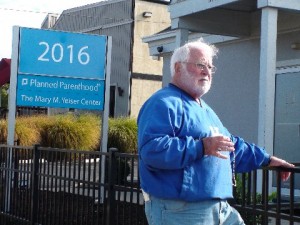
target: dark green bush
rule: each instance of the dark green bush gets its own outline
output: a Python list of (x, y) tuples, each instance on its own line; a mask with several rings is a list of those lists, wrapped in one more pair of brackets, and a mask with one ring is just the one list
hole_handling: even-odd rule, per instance
[(6, 143), (7, 139), (7, 122), (4, 120), (0, 120), (0, 143)]
[(137, 153), (137, 124), (136, 120), (131, 118), (126, 117), (123, 117), (119, 118), (109, 119), (108, 143), (108, 148), (114, 147), (118, 149), (120, 151), (118, 152), (131, 153)]
[(98, 117), (91, 115), (84, 115), (76, 116), (72, 114), (66, 115), (55, 116), (50, 123), (44, 123), (40, 132), (41, 138), (40, 144), (46, 147), (61, 148), (81, 150), (94, 150), (97, 145), (99, 141), (100, 135), (100, 126), (99, 128), (100, 120)]
[[(78, 115), (69, 114), (63, 115), (50, 116), (44, 115), (25, 117), (20, 117), (16, 118), (16, 139), (20, 140), (20, 145), (30, 146), (38, 143), (44, 147), (60, 148), (82, 150), (94, 150), (98, 151), (101, 143), (100, 139), (101, 129), (101, 118), (93, 114), (86, 114)], [(129, 153), (137, 153), (137, 125), (136, 120), (128, 117), (123, 117), (119, 118), (109, 118), (108, 145), (108, 149), (115, 146), (120, 152)], [(0, 141), (6, 142), (7, 136), (7, 120), (0, 120)]]
[[(18, 144), (24, 146), (30, 146), (40, 142), (40, 133), (39, 135), (40, 128), (40, 124), (45, 120), (46, 116), (32, 116), (28, 117), (18, 117), (16, 118), (15, 131), (15, 135), (14, 140), (17, 141), (18, 139)], [(0, 142), (2, 143), (6, 143), (7, 139), (7, 120), (2, 119), (4, 120), (0, 120)]]
[(1, 89), (1, 93), (0, 91), (1, 97), (1, 106), (2, 108), (6, 108), (7, 110), (8, 106), (8, 94), (9, 84), (6, 84), (2, 86)]

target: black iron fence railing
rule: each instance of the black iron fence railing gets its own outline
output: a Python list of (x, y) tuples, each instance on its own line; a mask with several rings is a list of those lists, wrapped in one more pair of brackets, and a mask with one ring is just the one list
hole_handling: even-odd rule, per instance
[[(83, 151), (47, 148), (38, 146), (29, 147), (0, 145), (0, 217), (1, 225), (28, 224), (55, 225), (61, 224), (66, 225), (147, 225), (144, 210), (144, 202), (139, 184), (137, 155), (120, 153), (115, 149), (111, 149), (107, 154), (94, 151)], [(292, 174), (289, 182), (281, 182), (278, 175), (284, 168), (267, 168), (249, 173), (237, 174), (237, 186), (234, 192), (236, 198), (230, 202), (242, 215), (247, 225), (270, 224), (300, 224), (300, 196), (298, 184), (300, 169), (297, 167), (289, 170)]]
[(102, 153), (94, 151), (80, 151), (61, 149), (46, 148), (37, 146), (29, 147), (0, 145), (0, 217), (1, 225), (21, 224), (66, 225), (72, 225), (131, 224), (147, 224), (144, 213), (143, 204), (144, 204), (139, 184), (137, 166), (137, 156), (119, 153), (112, 148), (108, 153)]
[[(299, 163), (293, 163), (297, 166), (291, 169), (283, 168), (264, 168), (261, 170), (253, 171), (250, 173), (246, 173), (237, 175), (238, 179), (238, 184), (234, 192), (235, 198), (231, 203), (241, 214), (247, 225), (250, 224), (273, 224), (275, 225), (300, 224), (300, 184), (299, 186), (300, 178), (300, 172)], [(291, 175), (288, 181), (283, 182), (280, 177), (280, 172), (287, 171), (291, 172)]]
[[(20, 106), (16, 107), (16, 116), (27, 116), (43, 114), (47, 114), (48, 111), (47, 108), (43, 107), (27, 107)], [(0, 119), (6, 119), (8, 115), (8, 109), (4, 107), (0, 107)]]

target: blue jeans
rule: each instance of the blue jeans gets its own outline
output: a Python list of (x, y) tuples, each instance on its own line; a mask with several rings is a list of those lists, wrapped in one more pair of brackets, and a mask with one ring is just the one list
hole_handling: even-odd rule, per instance
[(145, 202), (145, 210), (147, 218), (149, 225), (243, 225), (245, 224), (240, 215), (237, 211), (233, 208), (224, 200), (214, 200), (195, 202), (189, 202), (170, 200), (156, 198), (152, 196), (148, 196), (151, 198)]

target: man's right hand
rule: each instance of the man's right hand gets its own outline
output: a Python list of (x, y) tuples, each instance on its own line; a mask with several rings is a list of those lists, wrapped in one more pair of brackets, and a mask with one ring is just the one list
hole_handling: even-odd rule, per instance
[(234, 151), (234, 144), (230, 139), (229, 137), (223, 136), (214, 136), (212, 137), (207, 137), (202, 139), (203, 144), (204, 148), (204, 155), (212, 155), (223, 159), (227, 159), (228, 157), (220, 153), (223, 151)]

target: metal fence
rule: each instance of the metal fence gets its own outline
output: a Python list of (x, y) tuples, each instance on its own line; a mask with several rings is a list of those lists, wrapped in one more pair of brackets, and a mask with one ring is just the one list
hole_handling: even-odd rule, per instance
[(139, 185), (137, 166), (137, 156), (119, 153), (113, 149), (106, 153), (47, 148), (37, 146), (31, 147), (27, 147), (0, 145), (0, 220), (3, 225), (10, 224), (29, 224), (58, 225), (60, 224), (69, 225), (129, 224), (147, 224), (143, 207), (144, 203)]
[[(47, 108), (43, 107), (29, 107), (17, 106), (16, 109), (16, 116), (28, 116), (32, 115), (47, 114), (48, 111)], [(8, 109), (4, 107), (0, 107), (0, 119), (6, 119), (8, 115)]]
[[(259, 224), (268, 225), (266, 224), (279, 225), (293, 225), (300, 224), (300, 187), (299, 183), (300, 179), (300, 172), (299, 163), (294, 163), (297, 167), (291, 169), (275, 167), (271, 168), (267, 167), (260, 170), (254, 171), (237, 175), (238, 179), (238, 184), (234, 191), (235, 199), (230, 202), (241, 214), (247, 225), (251, 224), (255, 225)], [(280, 177), (280, 172), (287, 171), (291, 172), (291, 175), (288, 181), (283, 182)]]
[[(106, 153), (60, 149), (46, 148), (38, 146), (28, 147), (0, 145), (0, 217), (1, 225), (28, 224), (55, 225), (124, 225), (147, 224), (144, 212), (144, 202), (139, 184), (137, 155), (120, 153), (113, 149)], [(249, 173), (237, 175), (238, 184), (234, 191), (236, 197), (231, 203), (242, 215), (247, 225), (255, 224), (300, 224), (300, 205), (298, 197), (297, 180), (300, 171), (297, 167), (289, 170), (292, 174), (289, 181), (282, 183), (278, 175), (284, 168), (267, 168)]]

